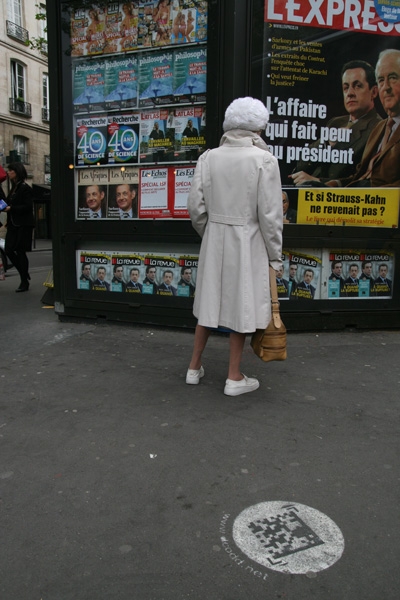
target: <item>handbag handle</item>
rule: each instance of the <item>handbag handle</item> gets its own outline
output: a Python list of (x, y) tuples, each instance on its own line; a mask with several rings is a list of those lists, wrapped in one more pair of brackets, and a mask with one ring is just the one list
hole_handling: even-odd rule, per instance
[(276, 281), (276, 272), (274, 268), (270, 266), (269, 268), (270, 280), (271, 305), (272, 309), (272, 318), (275, 327), (279, 329), (281, 327), (282, 323), (279, 310), (280, 302), (279, 304), (278, 297)]

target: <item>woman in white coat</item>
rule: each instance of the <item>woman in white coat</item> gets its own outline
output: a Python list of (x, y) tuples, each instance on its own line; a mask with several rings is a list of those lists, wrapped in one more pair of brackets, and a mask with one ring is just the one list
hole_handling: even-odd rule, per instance
[(201, 360), (211, 329), (222, 327), (230, 331), (230, 346), (229, 369), (224, 391), (225, 395), (234, 396), (255, 390), (259, 387), (259, 382), (242, 374), (240, 366), (246, 333), (265, 328), (271, 319), (271, 306), (269, 282), (269, 265), (278, 270), (281, 264), (283, 219), (282, 214), (282, 192), (278, 164), (259, 135), (268, 122), (268, 111), (261, 101), (247, 97), (234, 100), (226, 110), (223, 126), (224, 132), (218, 148), (207, 151), (198, 160), (188, 200), (188, 208), (193, 227), (202, 238), (193, 311), (198, 321), (196, 328), (193, 353), (186, 378), (187, 384), (198, 384), (204, 373)]

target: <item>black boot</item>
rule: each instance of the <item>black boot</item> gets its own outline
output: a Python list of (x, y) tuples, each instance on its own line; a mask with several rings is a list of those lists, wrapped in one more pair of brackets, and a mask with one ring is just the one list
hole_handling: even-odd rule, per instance
[(29, 290), (29, 281), (26, 279), (22, 280), (21, 278), (21, 281), (20, 286), (14, 291), (19, 292), (24, 292)]

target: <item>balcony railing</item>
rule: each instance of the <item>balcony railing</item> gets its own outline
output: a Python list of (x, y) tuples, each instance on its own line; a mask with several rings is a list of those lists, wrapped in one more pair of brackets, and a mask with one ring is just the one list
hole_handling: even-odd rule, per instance
[(18, 114), (30, 117), (32, 116), (31, 109), (31, 104), (22, 100), (14, 98), (9, 98), (9, 108), (10, 112), (18, 113)]
[(25, 29), (19, 25), (7, 20), (6, 23), (7, 35), (19, 41), (25, 45), (29, 40), (29, 32)]
[(42, 108), (42, 121), (50, 122), (50, 109), (46, 108)]

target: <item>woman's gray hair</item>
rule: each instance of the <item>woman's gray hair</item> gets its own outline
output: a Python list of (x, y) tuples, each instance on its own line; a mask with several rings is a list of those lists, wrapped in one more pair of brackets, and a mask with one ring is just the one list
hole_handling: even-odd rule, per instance
[(269, 113), (265, 105), (259, 100), (249, 97), (235, 99), (226, 110), (223, 125), (224, 132), (234, 129), (241, 129), (255, 132), (264, 130), (269, 120)]

